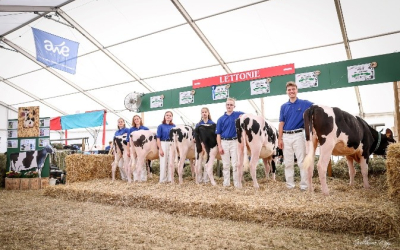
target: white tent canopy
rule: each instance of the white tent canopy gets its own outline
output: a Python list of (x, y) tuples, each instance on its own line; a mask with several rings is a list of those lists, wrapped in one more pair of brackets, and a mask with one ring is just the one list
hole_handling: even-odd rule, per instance
[[(369, 0), (279, 0), (262, 1), (240, 0), (223, 1), (207, 0), (153, 0), (143, 1), (121, 0), (34, 1), (14, 0), (1, 0), (0, 5), (0, 124), (1, 150), (5, 152), (6, 136), (6, 121), (17, 117), (16, 108), (24, 106), (40, 106), (40, 117), (52, 117), (94, 110), (106, 109), (109, 134), (107, 140), (111, 139), (112, 132), (116, 127), (118, 116), (130, 123), (134, 114), (124, 107), (124, 97), (133, 91), (145, 93), (190, 86), (193, 80), (231, 73), (292, 63), (298, 68), (395, 52), (400, 49), (400, 23), (397, 19), (400, 1), (392, 0), (377, 1)], [(391, 129), (394, 125), (393, 82), (373, 85), (303, 93), (299, 92), (299, 97), (320, 104), (338, 107), (356, 115), (362, 115), (371, 124), (383, 123)], [(36, 61), (35, 45), (31, 28), (36, 28), (78, 42), (79, 46), (76, 75), (72, 75), (56, 69), (44, 67)], [(287, 99), (287, 95), (264, 97), (265, 116), (272, 121), (278, 121), (280, 107)], [(200, 118), (200, 106), (174, 110), (174, 123), (196, 123)], [(261, 99), (249, 101), (238, 101), (236, 110), (254, 113), (261, 108)], [(156, 127), (161, 121), (165, 111), (153, 111), (144, 113), (145, 126)], [(224, 104), (208, 104), (213, 119), (217, 120), (224, 112)], [(85, 129), (78, 133), (88, 133)]]

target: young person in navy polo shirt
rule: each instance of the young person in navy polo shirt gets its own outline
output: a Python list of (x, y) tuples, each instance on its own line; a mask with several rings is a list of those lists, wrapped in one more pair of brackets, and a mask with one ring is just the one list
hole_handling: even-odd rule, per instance
[[(144, 130), (149, 130), (147, 127), (143, 126), (143, 122), (140, 116), (138, 115), (134, 115), (132, 119), (132, 126), (129, 130), (129, 132), (127, 135), (126, 141), (127, 143), (128, 156), (130, 156), (130, 146), (131, 148), (130, 139), (130, 134), (135, 131)], [(145, 169), (142, 169), (141, 174), (141, 181), (147, 181), (147, 171), (145, 166)], [(136, 181), (140, 179), (136, 176), (136, 172), (135, 170), (133, 174), (134, 176), (134, 181)]]
[[(201, 125), (206, 124), (210, 124), (208, 125), (214, 124), (216, 123), (212, 121), (209, 109), (207, 107), (203, 107), (201, 110), (201, 120), (196, 124), (196, 128)], [(201, 182), (208, 183), (209, 181), (208, 172), (207, 174), (206, 168), (204, 168), (203, 177), (200, 174), (198, 177), (198, 182), (201, 183)], [(203, 151), (205, 150), (204, 147), (203, 143), (202, 145), (203, 147)]]
[(160, 178), (159, 182), (161, 183), (168, 182), (166, 181), (171, 182), (171, 174), (168, 172), (170, 171), (168, 166), (169, 148), (170, 150), (171, 141), (169, 135), (170, 129), (176, 126), (174, 125), (172, 121), (173, 117), (173, 113), (170, 111), (166, 111), (164, 115), (164, 120), (163, 118), (162, 124), (159, 125), (157, 129), (157, 145), (159, 149), (160, 173)]
[(300, 189), (304, 191), (307, 190), (307, 174), (302, 167), (303, 162), (306, 151), (304, 131), (304, 123), (303, 114), (313, 103), (306, 100), (302, 100), (297, 97), (298, 90), (295, 82), (291, 81), (286, 84), (286, 92), (289, 97), (289, 101), (283, 104), (280, 109), (279, 128), (279, 134), (278, 147), (282, 149), (285, 167), (285, 174), (286, 184), (289, 189), (295, 188), (294, 177), (294, 153), (296, 156), (298, 165), (300, 169), (300, 174), (301, 178), (300, 185)]
[(232, 163), (233, 174), (233, 178), (234, 186), (237, 187), (238, 186), (237, 171), (237, 136), (235, 124), (235, 120), (245, 113), (238, 111), (233, 111), (235, 107), (235, 99), (231, 98), (227, 98), (226, 103), (226, 110), (225, 114), (218, 119), (217, 124), (216, 131), (217, 137), (218, 149), (222, 159), (223, 165), (223, 178), (224, 176), (223, 186), (230, 186), (230, 166)]
[[(120, 118), (118, 120), (118, 130), (116, 131), (114, 136), (119, 136), (130, 133), (129, 132), (129, 129), (127, 128), (126, 127), (124, 119)], [(124, 165), (123, 158), (122, 156), (118, 164), (118, 165), (120, 172), (122, 181), (123, 180), (127, 180), (127, 177), (123, 168), (123, 163)], [(116, 153), (115, 149), (114, 152), (115, 153)]]

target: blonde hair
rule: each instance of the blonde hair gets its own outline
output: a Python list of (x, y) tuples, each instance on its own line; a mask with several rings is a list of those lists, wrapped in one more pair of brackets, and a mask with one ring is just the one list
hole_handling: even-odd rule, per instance
[(138, 125), (143, 126), (143, 122), (141, 117), (138, 115), (134, 115), (132, 119), (132, 126), (134, 126), (135, 128), (136, 125), (134, 121), (135, 116), (136, 117), (139, 117), (140, 121), (140, 124)]
[[(202, 106), (201, 111), (204, 109), (207, 110), (208, 114), (208, 120), (212, 120), (211, 117), (209, 109), (207, 107), (203, 107)], [(202, 120), (202, 116), (200, 121), (201, 123)]]
[(297, 84), (293, 81), (290, 81), (286, 83), (286, 90), (287, 88), (287, 87), (291, 87), (292, 86), (297, 88)]
[(235, 98), (229, 97), (226, 99), (226, 103), (228, 101), (233, 101), (235, 105), (236, 99)]
[[(124, 124), (123, 128), (126, 128), (125, 120), (123, 118), (119, 118), (117, 121), (121, 120), (125, 123)], [(118, 125), (117, 124), (118, 131), (120, 129)]]

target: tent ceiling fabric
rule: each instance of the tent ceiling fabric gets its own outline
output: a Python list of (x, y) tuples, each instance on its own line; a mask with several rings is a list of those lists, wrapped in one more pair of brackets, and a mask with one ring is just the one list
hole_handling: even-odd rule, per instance
[[(274, 66), (295, 62), (296, 68), (347, 60), (346, 51), (334, 1), (340, 4), (350, 46), (352, 59), (395, 52), (400, 50), (400, 24), (397, 20), (400, 1), (394, 0), (377, 1), (371, 0), (277, 0), (254, 1), (248, 0), (217, 1), (213, 0), (150, 0), (146, 1), (114, 0), (40, 1), (0, 0), (0, 102), (14, 108), (22, 106), (41, 106), (41, 117), (50, 117), (94, 110), (109, 109), (108, 124), (113, 126), (120, 115), (130, 123), (134, 114), (124, 108), (124, 97), (133, 91), (145, 93), (190, 86), (193, 80), (224, 74)], [(73, 75), (55, 69), (47, 70), (22, 54), (14, 51), (12, 43), (35, 58), (36, 54), (32, 31), (32, 27), (75, 41), (79, 42), (77, 73)], [(393, 126), (393, 83), (385, 83), (358, 87), (367, 121), (376, 122), (378, 117), (389, 126)], [(339, 89), (302, 93), (298, 97), (320, 104), (339, 107), (353, 114), (359, 114), (358, 104), (354, 87)], [(287, 100), (286, 95), (264, 97), (265, 117), (277, 122), (280, 106)], [(197, 122), (200, 118), (200, 107), (186, 107), (174, 112), (174, 123)], [(165, 111), (153, 111), (145, 114), (145, 124), (151, 127), (157, 126), (161, 121)], [(207, 104), (215, 121), (226, 108), (221, 104)], [(236, 110), (254, 113), (256, 109), (247, 101), (237, 101)], [(253, 102), (259, 109), (262, 101), (254, 98)], [(381, 95), (380, 101), (370, 101)]]

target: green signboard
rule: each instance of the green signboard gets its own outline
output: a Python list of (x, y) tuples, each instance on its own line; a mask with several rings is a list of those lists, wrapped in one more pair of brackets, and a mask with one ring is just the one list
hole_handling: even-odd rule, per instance
[[(315, 91), (356, 86), (381, 83), (400, 81), (400, 52), (394, 53), (363, 58), (344, 61), (307, 67), (301, 68), (297, 68), (295, 74), (281, 76), (271, 77), (269, 87), (269, 93), (253, 95), (251, 93), (251, 81), (246, 81), (229, 84), (229, 96), (239, 100), (243, 100), (287, 94), (285, 86), (288, 81), (296, 81), (296, 75), (304, 73), (318, 72), (318, 87), (302, 88), (301, 92)], [(179, 104), (180, 93), (194, 90), (191, 86), (157, 92), (148, 93), (143, 96), (139, 112), (144, 112), (156, 110), (169, 109), (210, 104), (224, 102), (226, 99), (213, 100), (212, 87), (208, 87), (195, 89), (194, 98), (193, 102), (185, 104)], [(161, 106), (152, 107), (151, 102), (156, 100), (162, 95), (163, 97)], [(371, 77), (371, 73), (362, 69), (362, 65), (370, 65), (373, 64), (373, 77)], [(371, 79), (361, 81), (356, 81), (356, 77), (364, 76)], [(354, 82), (349, 80), (349, 75), (353, 78)]]

